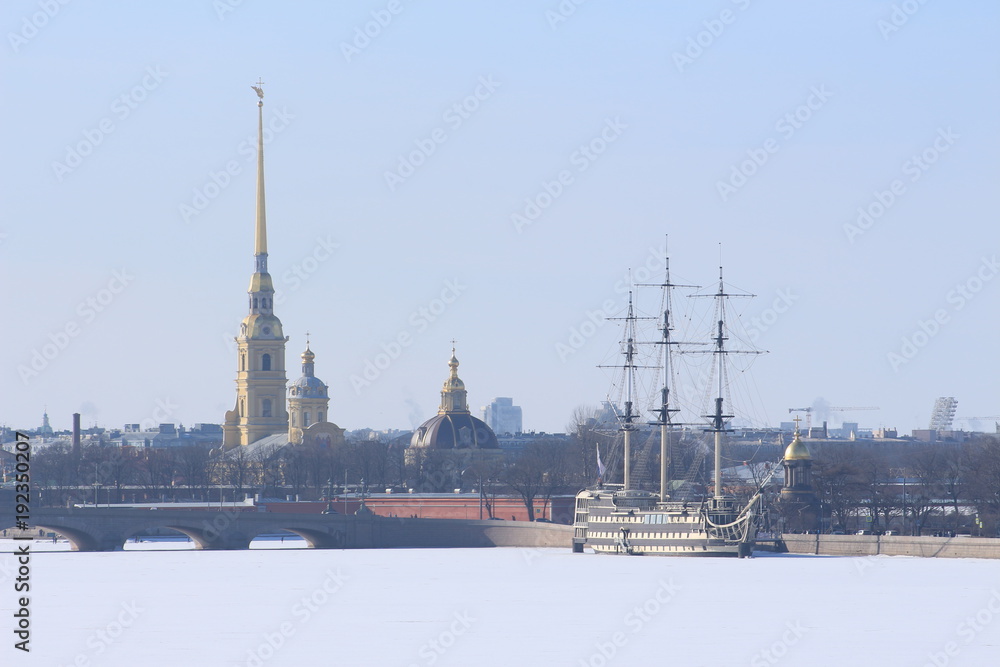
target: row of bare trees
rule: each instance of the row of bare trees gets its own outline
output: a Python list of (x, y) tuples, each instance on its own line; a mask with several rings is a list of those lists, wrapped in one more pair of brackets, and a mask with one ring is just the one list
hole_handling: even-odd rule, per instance
[(33, 477), (48, 504), (62, 505), (68, 502), (122, 502), (148, 500), (209, 500), (224, 497), (239, 500), (253, 493), (314, 499), (324, 497), (331, 491), (394, 488), (436, 493), (488, 489), (487, 509), (492, 517), (492, 500), (499, 494), (518, 494), (532, 518), (537, 500), (548, 501), (554, 494), (572, 494), (588, 483), (586, 471), (593, 468), (579, 440), (539, 439), (512, 456), (495, 451), (469, 451), (464, 454), (446, 450), (430, 450), (406, 457), (404, 445), (376, 440), (350, 441), (339, 447), (238, 448), (222, 456), (202, 445), (167, 448), (142, 448), (92, 445), (84, 447), (78, 457), (66, 446), (56, 444), (36, 452), (33, 462)]
[(1000, 515), (1000, 440), (994, 437), (984, 437), (963, 443), (912, 444), (902, 448), (884, 448), (845, 443), (825, 446), (815, 457), (813, 476), (815, 487), (833, 528), (852, 528), (862, 525), (877, 529), (895, 528), (911, 534), (925, 534), (929, 532), (970, 530), (978, 534), (998, 535)]
[(32, 472), (37, 487), (47, 489), (46, 500), (52, 505), (93, 500), (98, 493), (107, 502), (122, 502), (133, 499), (209, 499), (213, 487), (216, 498), (224, 486), (237, 501), (250, 493), (261, 492), (265, 495), (300, 495), (319, 498), (331, 486), (366, 483), (376, 487), (399, 485), (403, 479), (402, 458), (393, 444), (377, 441), (349, 442), (337, 448), (258, 448), (251, 451), (241, 448), (222, 456), (202, 444), (171, 448), (142, 448), (92, 445), (83, 448), (78, 456), (74, 456), (70, 447), (56, 444), (34, 453)]

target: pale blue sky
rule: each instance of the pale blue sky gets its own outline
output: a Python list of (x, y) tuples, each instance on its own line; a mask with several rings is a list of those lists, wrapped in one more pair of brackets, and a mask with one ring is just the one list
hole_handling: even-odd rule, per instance
[[(342, 49), (390, 2), (243, 2), (219, 17), (220, 2), (71, 2), (47, 18), (38, 2), (10, 0), (0, 10), (4, 138), (0, 256), (7, 328), (0, 424), (34, 426), (46, 404), (56, 427), (68, 427), (71, 412), (84, 411), (84, 422), (114, 427), (132, 421), (219, 422), (234, 402), (235, 352), (227, 345), (245, 312), (245, 292), (252, 269), (254, 185), (252, 154), (244, 144), (257, 130), (253, 80), (266, 81), (265, 118), (280, 129), (266, 150), (270, 270), (285, 295), (277, 310), (288, 336), (289, 379), (295, 379), (306, 330), (311, 331), (318, 375), (331, 386), (331, 418), (343, 427), (405, 428), (435, 412), (453, 337), (473, 408), (497, 396), (514, 396), (528, 429), (562, 431), (577, 405), (598, 403), (607, 393), (607, 376), (597, 368), (614, 348), (617, 332), (607, 323), (570, 356), (558, 348), (607, 300), (624, 305), (614, 286), (669, 236), (676, 277), (703, 284), (714, 281), (720, 240), (730, 282), (762, 297), (742, 306), (749, 317), (767, 317), (756, 342), (771, 353), (753, 365), (764, 421), (774, 424), (821, 396), (835, 406), (881, 406), (881, 411), (853, 414), (868, 426), (925, 428), (936, 396), (956, 396), (961, 416), (1000, 415), (996, 268), (1000, 47), (1000, 7), (986, 0), (924, 3), (891, 33), (892, 2), (583, 2), (566, 21), (549, 25), (558, 2), (407, 2), (363, 49), (347, 58)], [(552, 204), (519, 233), (510, 219), (565, 169), (571, 180)], [(385, 175), (439, 127), (445, 140), (405, 181), (390, 190)], [(412, 341), (370, 385), (355, 389), (350, 379), (402, 332)], [(897, 179), (900, 193), (879, 220), (850, 239), (844, 230)], [(718, 189), (751, 150), (767, 161), (724, 201)], [(459, 297), (424, 328), (418, 309), (431, 306), (450, 280), (458, 283)], [(68, 324), (76, 333), (34, 376), (23, 371)], [(574, 153), (618, 119), (605, 152), (591, 162)], [(476, 90), (481, 80), (493, 81), (467, 119), (445, 114)], [(69, 172), (58, 166), (80, 142), (98, 144)], [(233, 161), (237, 173), (216, 193), (210, 175)], [(214, 198), (195, 216), (181, 213), (206, 186)], [(690, 63), (677, 64), (691, 39), (708, 45)], [(914, 336), (923, 344), (912, 359), (892, 360)], [(926, 150), (936, 161), (923, 172), (905, 163)], [(119, 294), (101, 293), (122, 269), (128, 283)], [(937, 315), (944, 322), (925, 341), (919, 323)], [(766, 310), (790, 291), (790, 305), (774, 318)], [(950, 293), (971, 279), (972, 300)], [(111, 300), (92, 314), (87, 298)], [(799, 128), (781, 122), (798, 109)]]

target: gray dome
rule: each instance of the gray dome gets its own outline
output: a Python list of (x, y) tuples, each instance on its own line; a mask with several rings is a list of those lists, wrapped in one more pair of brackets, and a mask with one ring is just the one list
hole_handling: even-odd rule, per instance
[(499, 444), (494, 433), (486, 423), (466, 413), (450, 413), (437, 415), (428, 420), (415, 430), (411, 438), (410, 447), (441, 449), (499, 449)]
[(327, 397), (327, 386), (319, 379), (314, 376), (301, 376), (292, 383), (289, 388), (289, 396), (296, 397), (318, 397), (323, 398)]

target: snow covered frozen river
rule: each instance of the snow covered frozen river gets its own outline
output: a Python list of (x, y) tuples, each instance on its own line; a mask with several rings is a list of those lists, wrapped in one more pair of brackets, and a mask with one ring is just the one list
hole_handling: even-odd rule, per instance
[(748, 559), (638, 558), (580, 555), (553, 549), (300, 550), (301, 542), (255, 542), (251, 551), (194, 552), (188, 543), (141, 543), (117, 553), (72, 553), (65, 544), (33, 544), (31, 562), (31, 654), (14, 650), (12, 610), (16, 607), (14, 541), (0, 542), (0, 607), (4, 620), (1, 665), (241, 667), (335, 665), (409, 666), (552, 665), (603, 667), (615, 665), (769, 665), (988, 666), (1000, 664), (1000, 563), (984, 560), (883, 557), (851, 558), (771, 555)]

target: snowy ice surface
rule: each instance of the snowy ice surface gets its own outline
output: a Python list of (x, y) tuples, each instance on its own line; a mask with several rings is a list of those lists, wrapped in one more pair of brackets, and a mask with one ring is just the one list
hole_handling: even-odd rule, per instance
[(14, 542), (0, 539), (0, 612), (3, 619), (0, 665), (207, 666), (396, 665), (400, 666), (559, 665), (600, 667), (618, 665), (769, 665), (1000, 666), (1000, 564), (990, 560), (889, 557), (849, 558), (771, 555), (745, 560), (575, 555), (568, 550), (508, 548), (481, 549), (301, 550), (302, 541), (256, 541), (251, 551), (195, 552), (187, 542), (130, 544), (124, 553), (68, 553), (66, 544), (31, 544), (31, 654), (15, 650), (12, 611), (16, 604)]

